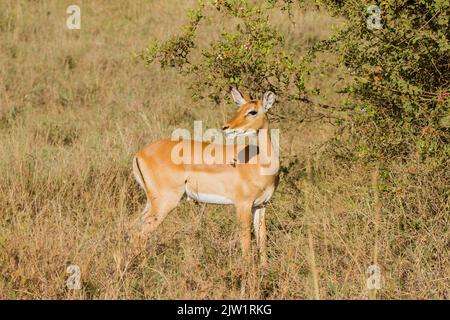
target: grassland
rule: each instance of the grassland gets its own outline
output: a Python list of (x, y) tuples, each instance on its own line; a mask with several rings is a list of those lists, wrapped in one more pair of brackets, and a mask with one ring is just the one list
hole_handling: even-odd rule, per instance
[[(424, 298), (450, 298), (449, 231), (449, 202), (435, 202), (436, 184), (448, 188), (446, 177), (430, 180), (427, 176), (408, 172), (406, 164), (398, 164), (390, 173), (398, 182), (398, 196), (388, 198), (380, 195), (381, 210), (377, 211), (371, 181), (373, 166), (361, 164), (345, 165), (332, 161), (321, 149), (321, 144), (333, 135), (334, 127), (326, 121), (300, 124), (287, 116), (271, 124), (281, 130), (282, 164), (290, 170), (282, 175), (281, 184), (268, 207), (269, 263), (265, 270), (253, 265), (248, 271), (242, 268), (234, 208), (183, 202), (150, 237), (147, 252), (136, 257), (130, 257), (126, 240), (127, 226), (143, 208), (145, 197), (131, 175), (131, 159), (137, 150), (150, 141), (169, 137), (174, 128), (193, 128), (193, 120), (201, 119), (207, 127), (219, 127), (235, 110), (230, 104), (212, 105), (205, 101), (193, 101), (187, 89), (189, 80), (171, 71), (162, 71), (156, 66), (147, 68), (131, 54), (145, 47), (151, 37), (166, 39), (184, 23), (186, 9), (195, 5), (195, 1), (80, 1), (82, 29), (69, 31), (65, 26), (67, 1), (1, 1), (0, 9), (0, 299), (201, 299), (206, 298), (311, 299), (318, 296), (328, 299), (368, 299), (366, 270), (373, 262), (375, 249), (382, 274), (382, 287), (377, 296), (384, 299)], [(273, 22), (289, 30), (289, 44), (300, 52), (310, 43), (326, 37), (336, 20), (323, 13), (311, 10), (294, 12), (295, 26), (279, 16)], [(340, 75), (331, 70), (311, 74), (310, 84), (321, 85), (323, 99), (337, 103), (340, 98), (336, 92)], [(66, 267), (73, 263), (81, 268), (82, 290), (68, 290)], [(212, 21), (201, 29), (200, 40), (208, 38), (216, 25)], [(280, 113), (287, 115), (298, 106), (276, 105)], [(308, 162), (312, 168), (312, 182), (307, 180)]]

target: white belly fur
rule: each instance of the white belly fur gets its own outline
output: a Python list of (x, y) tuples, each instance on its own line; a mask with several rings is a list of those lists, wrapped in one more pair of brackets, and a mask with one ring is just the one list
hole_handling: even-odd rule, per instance
[(269, 201), (273, 194), (275, 188), (273, 186), (268, 188), (267, 188), (261, 196), (255, 200), (253, 206), (256, 207), (261, 205)]
[(188, 197), (202, 203), (219, 204), (233, 204), (233, 201), (223, 196), (219, 195), (203, 193), (193, 192), (189, 190), (188, 191), (187, 185), (185, 189), (185, 190)]

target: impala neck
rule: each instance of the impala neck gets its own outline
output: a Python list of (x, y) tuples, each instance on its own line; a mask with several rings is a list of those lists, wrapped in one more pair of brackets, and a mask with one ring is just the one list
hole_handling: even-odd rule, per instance
[(279, 166), (279, 155), (276, 149), (273, 145), (271, 139), (271, 133), (269, 128), (269, 124), (266, 120), (263, 126), (258, 132), (258, 136), (257, 138), (258, 142), (259, 156), (261, 168), (262, 167), (274, 172), (274, 174), (278, 172)]

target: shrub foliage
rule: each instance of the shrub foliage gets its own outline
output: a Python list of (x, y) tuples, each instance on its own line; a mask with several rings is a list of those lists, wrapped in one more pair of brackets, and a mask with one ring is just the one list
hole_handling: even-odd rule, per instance
[(367, 27), (367, 2), (325, 0), (324, 4), (335, 13), (347, 18), (347, 26), (331, 39), (320, 44), (315, 50), (331, 50), (338, 53), (342, 63), (349, 68), (355, 77), (354, 81), (347, 89), (354, 99), (347, 107), (352, 120), (351, 125), (355, 130), (353, 137), (358, 139), (358, 150), (363, 156), (379, 158), (403, 156), (416, 151), (422, 159), (433, 157), (433, 165), (444, 166), (450, 155), (449, 141), (450, 115), (450, 101), (448, 97), (450, 90), (450, 33), (449, 22), (450, 4), (449, 0), (393, 1), (383, 1), (378, 4), (381, 10), (381, 29), (371, 29)]
[[(303, 5), (305, 1), (273, 0), (253, 2), (245, 0), (199, 1), (198, 8), (189, 12), (189, 21), (180, 34), (162, 43), (155, 41), (139, 54), (149, 64), (157, 60), (163, 68), (176, 67), (183, 73), (196, 75), (191, 91), (200, 98), (208, 97), (219, 103), (230, 85), (236, 85), (256, 95), (267, 89), (275, 90), (283, 99), (308, 101), (304, 75), (308, 65), (319, 52), (330, 51), (338, 55), (340, 64), (346, 66), (354, 77), (350, 85), (343, 91), (351, 96), (345, 106), (335, 106), (335, 111), (346, 110), (344, 120), (339, 122), (343, 129), (338, 131), (347, 135), (336, 135), (336, 152), (349, 159), (382, 160), (404, 158), (411, 154), (418, 155), (419, 160), (429, 159), (430, 168), (441, 168), (449, 165), (450, 150), (450, 36), (449, 20), (450, 0), (422, 0), (418, 1), (392, 0), (373, 3), (362, 1), (320, 0), (314, 2), (335, 14), (346, 18), (346, 24), (329, 39), (311, 46), (306, 59), (295, 59), (293, 52), (287, 52), (283, 34), (268, 22), (270, 10), (285, 10), (288, 19), (291, 6), (299, 4)], [(234, 27), (215, 38), (201, 51), (200, 57), (194, 58), (192, 51), (199, 48), (194, 38), (201, 21), (208, 18), (212, 11), (217, 11), (222, 17), (221, 21)], [(378, 5), (381, 10), (380, 15), (381, 29), (369, 28), (367, 22), (371, 14), (368, 10), (369, 5)]]
[[(229, 85), (235, 85), (256, 96), (265, 90), (271, 89), (281, 96), (290, 100), (299, 98), (304, 91), (304, 81), (302, 75), (302, 64), (294, 62), (293, 54), (285, 50), (285, 41), (283, 35), (268, 22), (269, 13), (274, 7), (274, 1), (270, 1), (253, 4), (245, 0), (218, 0), (214, 1), (200, 1), (197, 9), (188, 12), (189, 22), (184, 27), (180, 34), (162, 43), (155, 41), (139, 54), (148, 65), (157, 60), (163, 68), (174, 67), (184, 74), (195, 74), (195, 79), (191, 86), (192, 91), (197, 98), (209, 98), (218, 103), (227, 94)], [(193, 58), (192, 50), (199, 49), (195, 41), (195, 35), (201, 21), (209, 18), (214, 11), (220, 15), (221, 25), (232, 25), (231, 30), (223, 30), (219, 38), (211, 40), (207, 47), (201, 50), (200, 58)]]

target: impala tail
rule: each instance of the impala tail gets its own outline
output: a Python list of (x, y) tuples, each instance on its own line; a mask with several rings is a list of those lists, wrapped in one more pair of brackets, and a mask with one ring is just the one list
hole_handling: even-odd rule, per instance
[(141, 170), (139, 163), (138, 157), (136, 155), (133, 160), (133, 173), (135, 177), (136, 180), (143, 190), (147, 193), (147, 187), (145, 183), (144, 177)]

